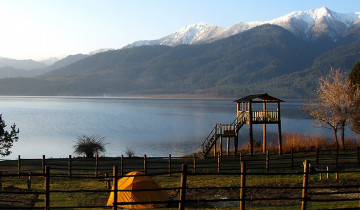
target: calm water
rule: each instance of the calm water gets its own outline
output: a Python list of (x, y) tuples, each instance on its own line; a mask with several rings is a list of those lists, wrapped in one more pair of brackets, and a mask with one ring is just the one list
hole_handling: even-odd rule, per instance
[[(236, 118), (236, 104), (231, 100), (180, 99), (99, 98), (44, 97), (0, 97), (0, 113), (3, 113), (3, 118), (8, 125), (7, 130), (14, 122), (20, 129), (20, 137), (19, 142), (15, 143), (12, 149), (13, 153), (8, 158), (15, 159), (19, 154), (24, 158), (41, 158), (41, 154), (47, 157), (66, 157), (70, 154), (73, 155), (73, 146), (77, 136), (98, 134), (106, 137), (106, 156), (121, 156), (129, 148), (133, 149), (138, 156), (145, 154), (149, 156), (166, 156), (170, 154), (177, 156), (191, 153), (200, 149), (202, 143), (216, 123), (230, 123)], [(303, 114), (298, 108), (302, 102), (284, 102), (282, 106), (282, 128), (284, 132), (316, 133), (320, 134), (331, 135), (327, 129), (313, 128), (311, 120), (305, 119)], [(248, 126), (244, 125), (241, 131), (240, 145), (248, 140)], [(260, 140), (262, 126), (255, 126), (255, 130), (260, 135), (255, 135), (255, 140)], [(269, 132), (277, 132), (277, 126), (273, 125), (267, 127)]]

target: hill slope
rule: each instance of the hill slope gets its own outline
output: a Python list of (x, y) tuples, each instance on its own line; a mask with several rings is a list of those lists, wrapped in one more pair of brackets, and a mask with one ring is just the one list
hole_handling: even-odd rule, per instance
[(145, 46), (134, 48), (110, 51), (87, 57), (36, 78), (28, 79), (24, 78), (4, 79), (0, 81), (0, 95), (112, 95), (116, 96), (152, 94), (199, 93), (213, 93), (223, 96), (236, 97), (256, 92), (268, 92), (280, 97), (295, 98), (303, 97), (312, 93), (317, 83), (319, 76), (327, 73), (331, 66), (338, 66), (349, 72), (354, 63), (360, 59), (360, 54), (358, 50), (360, 46), (359, 36), (352, 34), (334, 42), (330, 37), (323, 37), (313, 41), (305, 41), (282, 27), (271, 25), (263, 25), (244, 32), (209, 44), (187, 45), (181, 45), (176, 47), (158, 46)]

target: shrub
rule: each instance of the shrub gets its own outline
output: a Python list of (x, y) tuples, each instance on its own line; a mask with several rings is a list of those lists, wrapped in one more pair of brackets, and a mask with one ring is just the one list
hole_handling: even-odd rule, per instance
[(131, 148), (127, 147), (126, 151), (125, 152), (128, 157), (133, 157), (135, 155), (135, 151)]
[(10, 132), (5, 130), (6, 125), (4, 120), (2, 118), (2, 114), (0, 114), (0, 155), (3, 156), (7, 156), (11, 154), (10, 148), (13, 146), (13, 142), (15, 142), (19, 139), (18, 138), (19, 129), (16, 129), (16, 125), (14, 123), (11, 127), (11, 131)]
[(99, 152), (104, 152), (106, 151), (105, 148), (106, 143), (104, 142), (106, 138), (98, 135), (96, 135), (88, 136), (84, 135), (77, 137), (76, 145), (75, 143), (74, 147), (74, 151), (75, 153), (80, 155), (84, 155), (87, 157), (94, 157), (95, 154), (99, 154)]

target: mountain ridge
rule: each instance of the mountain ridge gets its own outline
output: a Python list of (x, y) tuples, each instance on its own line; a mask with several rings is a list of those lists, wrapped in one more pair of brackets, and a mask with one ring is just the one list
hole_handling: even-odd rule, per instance
[(340, 36), (343, 36), (346, 30), (354, 24), (360, 25), (360, 12), (348, 13), (349, 14), (335, 12), (325, 7), (314, 9), (304, 11), (295, 11), (269, 21), (238, 22), (227, 29), (220, 26), (208, 25), (205, 23), (199, 23), (186, 26), (171, 34), (156, 40), (140, 40), (126, 46), (124, 48), (138, 47), (144, 45), (160, 45), (175, 46), (183, 44), (188, 44), (207, 43), (228, 37), (245, 31), (260, 25), (271, 24), (280, 26), (290, 31), (296, 35), (306, 40), (316, 39), (325, 34), (329, 33), (329, 31), (324, 31), (323, 27), (327, 27), (333, 33), (329, 35), (334, 41), (338, 40)]

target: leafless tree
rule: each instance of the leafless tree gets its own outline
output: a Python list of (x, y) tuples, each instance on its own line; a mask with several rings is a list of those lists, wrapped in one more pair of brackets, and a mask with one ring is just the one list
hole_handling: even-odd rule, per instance
[(313, 99), (308, 99), (306, 104), (301, 108), (305, 111), (309, 113), (310, 118), (314, 119), (315, 126), (328, 128), (333, 130), (335, 141), (338, 147), (339, 146), (338, 135), (337, 133), (340, 128), (341, 134), (341, 148), (345, 150), (345, 128), (350, 122), (351, 116), (353, 112), (354, 97), (357, 93), (353, 91), (351, 83), (348, 79), (345, 78), (345, 74), (341, 71), (339, 69), (335, 70), (332, 68), (328, 76), (320, 78), (319, 82), (319, 86), (316, 91), (316, 95)]

